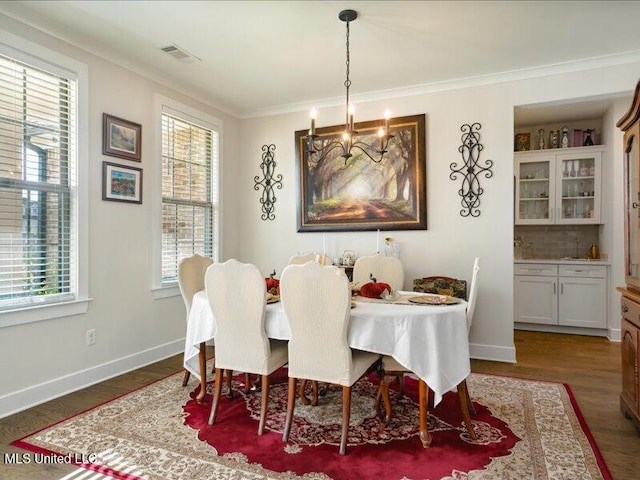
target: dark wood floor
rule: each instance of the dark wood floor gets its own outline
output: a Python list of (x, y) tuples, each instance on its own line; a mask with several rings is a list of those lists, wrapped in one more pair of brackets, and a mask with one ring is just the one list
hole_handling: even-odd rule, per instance
[[(620, 345), (602, 338), (517, 331), (515, 337), (517, 364), (510, 364), (472, 360), (472, 370), (476, 372), (498, 374), (568, 383), (573, 391), (582, 412), (615, 480), (630, 480), (640, 478), (640, 435), (631, 422), (623, 417), (619, 408), (620, 374)], [(8, 465), (4, 462), (6, 453), (25, 452), (7, 445), (13, 440), (121, 394), (180, 370), (182, 357), (176, 356), (171, 358), (63, 397), (4, 419), (0, 420), (0, 480), (47, 480), (58, 479), (75, 470), (67, 466)], [(196, 385), (192, 378), (191, 385)]]

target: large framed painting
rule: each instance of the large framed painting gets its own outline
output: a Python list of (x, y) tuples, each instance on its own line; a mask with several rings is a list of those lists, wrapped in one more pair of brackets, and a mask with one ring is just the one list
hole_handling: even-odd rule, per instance
[[(298, 205), (298, 231), (427, 230), (426, 195), (425, 114), (390, 119), (388, 132), (393, 135), (387, 148), (388, 152), (379, 163), (372, 161), (368, 156), (356, 149), (352, 149), (353, 156), (345, 161), (339, 148), (332, 151), (322, 160), (309, 159), (306, 150), (309, 130), (295, 131)], [(380, 120), (354, 124), (360, 140), (372, 145), (379, 145), (378, 130), (385, 121)], [(328, 142), (341, 139), (345, 125), (316, 128), (317, 141)]]

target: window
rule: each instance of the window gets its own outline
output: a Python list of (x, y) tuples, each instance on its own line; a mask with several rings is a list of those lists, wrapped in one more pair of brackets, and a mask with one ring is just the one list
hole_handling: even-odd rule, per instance
[(162, 287), (175, 286), (177, 282), (177, 271), (180, 260), (195, 253), (217, 260), (219, 235), (218, 172), (219, 129), (213, 124), (163, 105), (161, 130), (162, 144), (162, 242), (161, 267)]
[(86, 295), (79, 295), (77, 211), (77, 82), (75, 74), (24, 54), (11, 55), (12, 50), (7, 47), (0, 50), (0, 312), (42, 305), (70, 302)]

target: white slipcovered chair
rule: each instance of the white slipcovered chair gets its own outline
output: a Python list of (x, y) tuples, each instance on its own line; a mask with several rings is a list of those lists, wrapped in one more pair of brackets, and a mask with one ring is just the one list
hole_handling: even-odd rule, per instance
[[(398, 378), (406, 373), (412, 373), (391, 356), (384, 355), (382, 358), (382, 369), (384, 373), (383, 377), (380, 382), (380, 396), (384, 404), (385, 413), (383, 421), (386, 425), (391, 417), (391, 406), (389, 398), (389, 385), (386, 380), (386, 376), (394, 376)], [(466, 379), (463, 379), (457, 387), (457, 391), (463, 417), (469, 436), (473, 439), (477, 438), (471, 423), (470, 413), (474, 415), (477, 414), (469, 395)], [(470, 331), (477, 297), (478, 277), (480, 259), (477, 256), (474, 261), (472, 276), (466, 310), (467, 330)], [(421, 411), (420, 415), (421, 433), (421, 439), (424, 446), (429, 446), (431, 442), (431, 438), (426, 430), (427, 411)], [(420, 379), (420, 395), (425, 395), (428, 402), (429, 387)]]
[(290, 265), (294, 265), (303, 264), (311, 261), (315, 261), (316, 259), (316, 254), (314, 253), (309, 253), (307, 254), (299, 254), (292, 256), (289, 260), (288, 264)]
[(354, 264), (353, 275), (353, 282), (360, 287), (370, 281), (371, 276), (377, 279), (378, 282), (383, 282), (389, 284), (394, 291), (402, 290), (404, 283), (404, 271), (402, 263), (400, 259), (395, 257), (388, 257), (379, 253), (374, 255), (359, 257)]
[(262, 376), (262, 387), (261, 410), (258, 434), (263, 435), (269, 397), (270, 374), (287, 363), (287, 342), (269, 339), (265, 332), (266, 287), (264, 279), (256, 266), (232, 259), (220, 264), (212, 264), (207, 271), (205, 281), (207, 295), (216, 323), (215, 343), (216, 347), (216, 363), (214, 396), (209, 421), (210, 425), (215, 423), (221, 391), (222, 370), (246, 372)]
[(302, 264), (306, 263), (310, 261), (314, 261), (319, 264), (324, 265), (331, 265), (332, 262), (328, 255), (324, 254), (309, 253), (307, 254), (301, 254), (295, 255), (290, 258), (288, 263), (289, 265), (298, 264)]
[(351, 403), (351, 386), (374, 366), (380, 358), (378, 354), (350, 349), (347, 339), (350, 312), (351, 295), (347, 277), (343, 270), (333, 266), (322, 266), (312, 261), (303, 265), (291, 265), (285, 268), (281, 277), (281, 300), (290, 325), (291, 335), (289, 342), (289, 378), (287, 412), (283, 437), (283, 441), (288, 441), (294, 413), (297, 379), (313, 380), (341, 385), (343, 390), (343, 403), (342, 434), (340, 446), (340, 454), (346, 453)]
[[(181, 259), (178, 268), (178, 281), (179, 287), (186, 309), (186, 320), (188, 321), (190, 311), (194, 295), (198, 292), (205, 289), (204, 281), (207, 268), (213, 263), (213, 259), (197, 254)], [(197, 401), (200, 402), (204, 396), (204, 387), (206, 384), (206, 345), (203, 341), (200, 346), (199, 362), (202, 381), (201, 382), (201, 391)], [(190, 376), (190, 372), (185, 369), (182, 386), (186, 386)]]
[[(308, 253), (310, 254), (293, 255), (289, 261), (289, 265), (298, 265), (313, 261), (321, 265), (331, 265), (332, 263), (330, 258), (326, 254), (322, 254)], [(299, 388), (299, 397), (304, 404), (310, 404), (315, 407), (318, 403), (318, 383), (314, 381), (311, 382), (312, 388), (312, 398), (311, 402), (305, 395), (306, 385), (306, 381), (302, 381)]]

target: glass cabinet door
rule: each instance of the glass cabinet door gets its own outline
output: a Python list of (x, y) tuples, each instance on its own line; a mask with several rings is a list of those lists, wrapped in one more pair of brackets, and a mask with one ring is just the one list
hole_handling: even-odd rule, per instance
[(557, 221), (564, 223), (599, 223), (600, 215), (599, 205), (600, 173), (601, 154), (597, 152), (583, 155), (558, 155), (557, 164), (558, 191), (561, 195), (561, 200), (558, 204)]
[(532, 223), (551, 223), (553, 211), (550, 207), (550, 200), (553, 196), (553, 183), (551, 180), (553, 173), (552, 160), (536, 161), (519, 160), (517, 170), (516, 195), (518, 200), (516, 208), (517, 223), (521, 224)]

